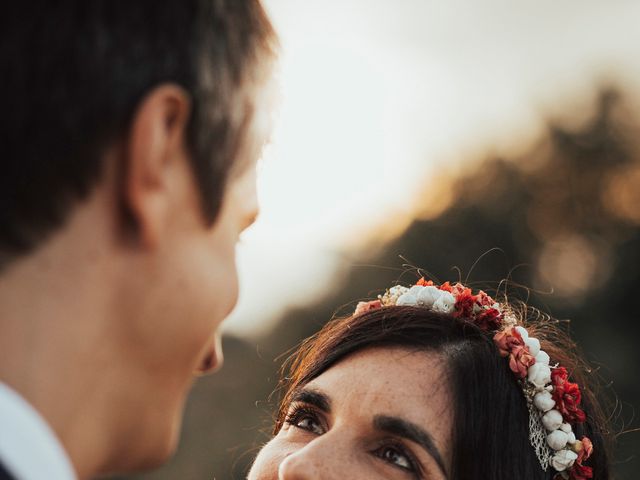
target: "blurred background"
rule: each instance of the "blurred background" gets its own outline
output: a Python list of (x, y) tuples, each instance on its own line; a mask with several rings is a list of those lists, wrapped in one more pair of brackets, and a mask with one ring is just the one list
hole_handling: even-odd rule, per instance
[(419, 267), (439, 281), (465, 279), (474, 286), (494, 291), (503, 278), (528, 289), (512, 287), (512, 293), (560, 319), (571, 319), (570, 330), (604, 382), (601, 394), (610, 404), (612, 430), (619, 434), (614, 459), (617, 479), (638, 477), (640, 441), (635, 411), (640, 405), (640, 349), (634, 344), (640, 337), (640, 221), (640, 4), (634, 0), (509, 2), (505, 0), (466, 1), (460, 0), (264, 0), (283, 41), (279, 77), (282, 99), (273, 137), (262, 161), (259, 182), (263, 214), (238, 247), (242, 289), (239, 306), (226, 324), (224, 369), (214, 376), (199, 380), (189, 400), (179, 452), (163, 470), (129, 479), (243, 479), (259, 445), (269, 438), (279, 368), (286, 352), (336, 314), (349, 312), (357, 300), (371, 297), (395, 282), (411, 283), (418, 278), (413, 267)]

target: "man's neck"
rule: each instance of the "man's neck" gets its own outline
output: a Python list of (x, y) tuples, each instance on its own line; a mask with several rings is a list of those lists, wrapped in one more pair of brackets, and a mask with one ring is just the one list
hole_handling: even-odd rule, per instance
[[(98, 247), (101, 241), (73, 242), (68, 237), (78, 234), (71, 228), (64, 231), (30, 256), (15, 260), (0, 276), (0, 349), (3, 358), (0, 364), (0, 379), (24, 397), (46, 420), (53, 429), (71, 458), (79, 478), (88, 478), (94, 475), (106, 461), (113, 409), (104, 399), (106, 392), (119, 387), (109, 383), (110, 371), (117, 367), (113, 362), (113, 354), (107, 340), (108, 317), (112, 312), (108, 279), (109, 263)], [(74, 243), (80, 248), (71, 248)]]

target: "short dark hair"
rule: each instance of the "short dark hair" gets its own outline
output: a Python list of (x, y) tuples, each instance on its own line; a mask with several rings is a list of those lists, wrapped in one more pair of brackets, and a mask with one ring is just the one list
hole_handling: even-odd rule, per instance
[[(451, 480), (476, 478), (498, 480), (521, 478), (531, 480), (551, 480), (556, 473), (551, 469), (544, 472), (529, 441), (529, 415), (522, 389), (489, 335), (468, 320), (434, 312), (421, 307), (393, 306), (374, 310), (352, 317), (337, 319), (329, 323), (316, 335), (305, 341), (285, 366), (281, 383), (284, 393), (273, 432), (278, 432), (284, 423), (291, 400), (299, 389), (349, 355), (365, 349), (379, 347), (400, 347), (412, 350), (437, 352), (445, 359), (446, 373), (443, 382), (449, 382), (454, 406), (452, 441), (453, 454)], [(582, 389), (582, 406), (587, 416), (586, 422), (575, 426), (576, 437), (588, 436), (594, 444), (593, 455), (588, 459), (596, 480), (609, 479), (608, 442), (602, 410), (594, 395), (582, 364), (572, 344), (562, 332), (548, 322), (543, 328), (527, 325), (529, 332), (541, 340), (542, 348), (556, 361), (567, 367)]]
[(259, 0), (34, 0), (22, 2), (10, 2), (4, 6), (0, 22), (0, 104), (4, 108), (0, 128), (0, 264), (33, 250), (47, 235), (61, 226), (75, 204), (86, 197), (101, 177), (104, 152), (112, 143), (125, 137), (136, 110), (144, 96), (161, 83), (174, 83), (184, 88), (192, 99), (192, 112), (187, 126), (186, 139), (206, 218), (211, 223), (216, 218), (229, 172), (246, 145), (255, 108), (256, 89), (264, 84), (276, 47), (276, 36)]

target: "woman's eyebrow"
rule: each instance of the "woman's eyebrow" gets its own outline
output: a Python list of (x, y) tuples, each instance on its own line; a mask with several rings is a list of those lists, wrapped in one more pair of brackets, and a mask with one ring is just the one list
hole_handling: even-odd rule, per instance
[(310, 388), (304, 388), (297, 391), (292, 395), (291, 403), (306, 403), (312, 405), (321, 410), (327, 413), (331, 413), (331, 400), (324, 392)]
[(413, 423), (401, 418), (382, 415), (376, 415), (373, 421), (374, 427), (378, 430), (398, 436), (409, 440), (422, 446), (432, 457), (440, 469), (445, 478), (448, 478), (442, 457), (434, 442), (430, 433)]

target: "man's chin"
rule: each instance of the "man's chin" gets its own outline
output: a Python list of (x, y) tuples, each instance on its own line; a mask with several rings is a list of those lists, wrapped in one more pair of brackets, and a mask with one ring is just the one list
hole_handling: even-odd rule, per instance
[(130, 472), (135, 472), (139, 473), (146, 472), (157, 469), (167, 463), (173, 456), (175, 452), (175, 448), (165, 451), (160, 454), (148, 457), (138, 464), (133, 468), (128, 470)]
[(162, 466), (170, 460), (176, 452), (177, 448), (179, 435), (175, 434), (166, 444), (160, 446), (153, 451), (145, 458), (144, 458), (140, 464), (140, 470), (146, 470), (155, 469)]
[(169, 428), (169, 432), (157, 432), (153, 438), (148, 438), (146, 442), (131, 443), (127, 445), (123, 445), (120, 455), (105, 468), (102, 474), (107, 475), (137, 473), (145, 472), (156, 469), (162, 466), (170, 460), (176, 452), (178, 444), (181, 422), (176, 422), (176, 424)]
[(135, 457), (131, 456), (128, 458), (122, 459), (117, 464), (111, 465), (102, 472), (102, 475), (107, 476), (149, 472), (162, 466), (170, 460), (175, 452), (176, 449), (174, 445), (173, 447), (155, 451), (143, 457)]

